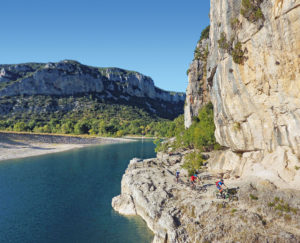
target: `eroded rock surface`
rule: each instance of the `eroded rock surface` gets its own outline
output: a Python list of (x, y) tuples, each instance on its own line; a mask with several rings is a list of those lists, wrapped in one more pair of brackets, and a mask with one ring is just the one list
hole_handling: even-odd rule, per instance
[(198, 112), (201, 107), (209, 102), (210, 99), (209, 94), (209, 88), (207, 80), (206, 73), (207, 58), (209, 51), (209, 45), (210, 43), (208, 38), (198, 41), (195, 53), (195, 57), (188, 70), (188, 86), (186, 92), (186, 98), (184, 110), (184, 116), (185, 120), (184, 121), (186, 129), (192, 124), (192, 118), (198, 115)]
[[(263, 1), (260, 7), (264, 17), (264, 22), (252, 23), (240, 14), (241, 1), (225, 1), (211, 0), (211, 26), (210, 37), (211, 43), (210, 54), (208, 58), (208, 74), (216, 67), (211, 95), (215, 110), (216, 138), (220, 144), (230, 148), (234, 151), (245, 151), (266, 150), (271, 153), (276, 150), (278, 146), (289, 146), (295, 155), (300, 156), (300, 1)], [(241, 42), (245, 60), (240, 64), (233, 61), (233, 56), (220, 47), (219, 41), (223, 32), (227, 38), (227, 42), (231, 38), (236, 42)], [(238, 26), (234, 27), (232, 22), (237, 21)]]
[(108, 92), (118, 91), (124, 95), (143, 97), (176, 103), (184, 101), (185, 97), (183, 93), (170, 92), (162, 90), (154, 86), (153, 80), (149, 77), (137, 72), (124, 70), (119, 68), (100, 68), (83, 65), (78, 62), (70, 60), (66, 60), (56, 63), (33, 63), (10, 65), (0, 65), (0, 97), (23, 95), (73, 95), (92, 92), (96, 93), (100, 93), (104, 91), (110, 91)]
[(181, 171), (181, 182), (176, 183), (175, 172), (183, 162), (183, 153), (170, 155), (159, 153), (156, 158), (141, 161), (135, 160), (130, 163), (122, 179), (121, 194), (113, 199), (112, 204), (113, 208), (122, 214), (129, 215), (136, 214), (141, 216), (155, 235), (153, 242), (158, 243), (164, 243), (214, 242), (300, 242), (300, 191), (278, 190), (275, 185), (268, 180), (258, 180), (246, 181), (234, 178), (231, 174), (226, 175), (225, 183), (231, 188), (240, 187), (237, 194), (240, 200), (231, 202), (216, 198), (215, 193), (216, 189), (215, 184), (220, 175), (205, 170), (199, 175), (202, 180), (202, 184), (207, 186), (207, 192), (199, 192), (190, 188), (184, 170)]
[[(268, 178), (279, 187), (299, 188), (300, 174), (299, 170), (300, 164), (300, 0), (292, 0), (248, 1), (250, 5), (246, 8), (241, 1), (230, 0), (226, 1), (211, 0), (210, 21), (209, 52), (206, 68), (206, 79), (210, 93), (210, 98), (214, 108), (215, 135), (218, 142), (229, 149), (221, 156), (223, 160), (222, 165), (217, 171), (230, 168), (234, 174), (241, 177), (256, 176), (262, 179)], [(187, 98), (185, 110), (185, 123), (187, 128), (191, 123), (192, 117), (198, 113), (192, 108), (199, 109), (204, 102), (196, 99), (192, 106), (188, 102), (192, 94), (197, 92), (200, 88), (193, 85), (191, 73), (187, 93)], [(203, 96), (204, 92), (198, 96)]]

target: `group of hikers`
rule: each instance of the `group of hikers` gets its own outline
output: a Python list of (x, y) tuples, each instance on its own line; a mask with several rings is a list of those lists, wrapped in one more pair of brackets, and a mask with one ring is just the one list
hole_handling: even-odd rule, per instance
[[(201, 180), (196, 173), (194, 174), (190, 177), (191, 187), (194, 188), (195, 188), (197, 179), (200, 183), (201, 181)], [(224, 184), (224, 180), (222, 179), (221, 179), (216, 182), (216, 186), (222, 196), (223, 191), (223, 187), (222, 186), (228, 187)], [(178, 183), (179, 179), (180, 172), (178, 169), (176, 172), (176, 180)]]

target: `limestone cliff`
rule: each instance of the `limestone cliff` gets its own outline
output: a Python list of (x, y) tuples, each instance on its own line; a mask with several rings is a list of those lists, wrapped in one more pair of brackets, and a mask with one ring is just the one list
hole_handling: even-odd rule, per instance
[(209, 38), (202, 38), (197, 44), (194, 55), (194, 59), (189, 68), (187, 72), (188, 74), (188, 81), (189, 79), (188, 86), (186, 92), (186, 98), (184, 110), (185, 126), (187, 129), (192, 123), (192, 117), (197, 116), (200, 108), (204, 105), (208, 103), (209, 99), (209, 89), (207, 81), (206, 72), (207, 59), (209, 51)]
[[(218, 142), (222, 145), (229, 148), (229, 156), (220, 170), (230, 168), (236, 175), (243, 176), (254, 175), (269, 179), (283, 186), (299, 187), (300, 179), (299, 161), (300, 155), (300, 0), (281, 0), (263, 1), (259, 0), (241, 1), (227, 0), (229, 1), (211, 0), (210, 22), (210, 45), (207, 63), (207, 81), (212, 84), (210, 94), (214, 109), (216, 130), (215, 135)], [(198, 101), (194, 106), (198, 108), (202, 101)], [(191, 119), (185, 111), (186, 121)], [(198, 91), (194, 89), (189, 93)], [(231, 159), (237, 153), (235, 159)], [(189, 86), (193, 85), (190, 80)]]
[[(129, 71), (118, 68), (100, 68), (83, 65), (78, 62), (69, 60), (65, 60), (57, 63), (30, 63), (11, 65), (0, 65), (0, 116), (4, 119), (14, 116), (19, 117), (26, 113), (39, 114), (43, 113), (47, 114), (51, 114), (59, 112), (66, 114), (67, 112), (78, 111), (78, 108), (85, 110), (100, 103), (112, 105), (113, 104), (137, 107), (145, 111), (153, 117), (160, 117), (169, 119), (173, 119), (183, 113), (183, 106), (185, 98), (185, 94), (181, 93), (165, 91), (155, 86), (153, 80), (149, 77), (134, 71)], [(80, 97), (88, 98), (85, 104)]]
[(82, 93), (97, 92), (102, 92), (105, 88), (105, 83), (108, 83), (108, 89), (113, 92), (117, 83), (119, 91), (126, 95), (141, 97), (146, 97), (175, 103), (184, 101), (184, 94), (180, 93), (164, 91), (154, 86), (153, 80), (149, 77), (133, 71), (129, 71), (117, 68), (99, 68), (83, 65), (78, 62), (69, 60), (65, 60), (57, 63), (49, 63), (45, 64), (39, 63), (32, 63), (12, 65), (0, 65), (0, 97), (22, 95), (73, 95)]

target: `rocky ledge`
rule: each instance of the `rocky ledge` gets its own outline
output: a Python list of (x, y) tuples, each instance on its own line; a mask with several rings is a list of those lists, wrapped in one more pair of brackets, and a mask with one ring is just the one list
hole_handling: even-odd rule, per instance
[[(300, 242), (300, 190), (280, 189), (268, 180), (248, 179), (247, 181), (225, 174), (225, 183), (230, 188), (239, 187), (237, 195), (238, 201), (228, 201), (228, 199), (217, 199), (215, 183), (217, 179), (224, 175), (214, 173), (209, 170), (209, 166), (200, 173), (201, 182), (197, 186), (197, 190), (191, 189), (188, 183), (188, 178), (185, 171), (181, 170), (181, 179), (178, 184), (175, 179), (175, 171), (181, 168), (183, 161), (184, 154), (191, 151), (181, 151), (181, 153), (173, 154), (158, 153), (157, 158), (143, 160), (135, 159), (131, 160), (121, 182), (121, 195), (114, 197), (112, 201), (112, 206), (115, 210), (124, 215), (139, 215), (145, 220), (148, 226), (155, 234), (153, 243), (200, 242)], [(208, 192), (202, 192), (198, 189), (204, 184)], [(208, 159), (208, 164), (212, 162)], [(215, 157), (210, 155), (211, 159)]]

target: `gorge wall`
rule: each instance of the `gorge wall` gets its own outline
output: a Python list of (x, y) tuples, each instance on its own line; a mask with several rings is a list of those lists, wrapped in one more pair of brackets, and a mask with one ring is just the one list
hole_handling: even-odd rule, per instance
[[(32, 96), (55, 97), (71, 97), (84, 96), (88, 97), (92, 94), (103, 103), (119, 103), (132, 106), (140, 106), (150, 113), (165, 118), (174, 118), (182, 114), (185, 97), (184, 93), (171, 92), (162, 90), (155, 86), (153, 80), (149, 77), (134, 71), (130, 71), (118, 68), (101, 68), (84, 65), (76, 61), (69, 60), (65, 60), (57, 63), (30, 63), (11, 65), (0, 65), (0, 98), (1, 102), (0, 109), (0, 115), (6, 116), (15, 112), (26, 112), (29, 108), (35, 110), (45, 110), (52, 112), (61, 110), (66, 111), (76, 109), (76, 104), (67, 104), (69, 106), (59, 107), (59, 105), (43, 106), (42, 104), (36, 107), (38, 102), (33, 103), (27, 98)], [(29, 107), (25, 108), (22, 104), (27, 102), (31, 102)]]
[[(113, 82), (119, 85), (120, 91), (126, 94), (139, 97), (147, 97), (153, 99), (157, 99), (172, 102), (179, 102), (184, 100), (184, 94), (173, 92), (164, 91), (154, 86), (153, 80), (149, 77), (133, 71), (129, 71), (117, 68), (99, 68), (83, 65), (78, 62), (69, 60), (65, 60), (57, 63), (49, 63), (45, 64), (39, 63), (34, 63), (11, 65), (0, 65), (0, 97), (9, 96), (13, 96), (21, 94), (26, 95), (35, 95), (39, 94), (48, 95), (68, 95), (91, 92), (100, 92), (104, 91), (104, 82)], [(108, 89), (114, 90), (113, 84)]]
[[(214, 107), (215, 135), (218, 142), (229, 149), (212, 165), (212, 169), (229, 170), (237, 176), (258, 176), (269, 179), (280, 186), (287, 187), (291, 186), (299, 188), (300, 178), (299, 162), (300, 154), (300, 0), (294, 0), (289, 1), (283, 0), (262, 1), (258, 0), (244, 1), (227, 0), (229, 1), (211, 0), (210, 20), (209, 51), (206, 68), (206, 83), (210, 91), (210, 97)], [(191, 93), (200, 92), (199, 87), (193, 86), (192, 72), (190, 72), (185, 113), (185, 123), (187, 127), (191, 124), (191, 118), (203, 102), (197, 99), (192, 105), (188, 102)], [(194, 109), (194, 113), (188, 111)]]

